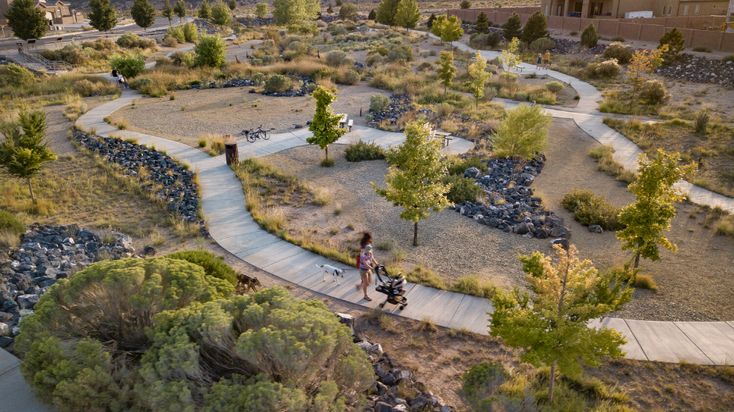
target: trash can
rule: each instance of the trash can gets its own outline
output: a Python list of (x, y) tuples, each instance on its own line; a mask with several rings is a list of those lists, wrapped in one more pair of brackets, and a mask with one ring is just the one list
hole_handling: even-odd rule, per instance
[(235, 139), (230, 135), (226, 135), (224, 140), (226, 164), (231, 167), (235, 166), (239, 163), (237, 143)]

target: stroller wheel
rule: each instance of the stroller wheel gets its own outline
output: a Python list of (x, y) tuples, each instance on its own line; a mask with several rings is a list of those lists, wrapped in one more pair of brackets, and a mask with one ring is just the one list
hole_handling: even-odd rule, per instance
[(380, 303), (379, 306), (380, 308), (384, 308), (385, 304), (384, 302), (382, 303)]
[(403, 310), (405, 307), (405, 305), (401, 305), (399, 308), (399, 310)]

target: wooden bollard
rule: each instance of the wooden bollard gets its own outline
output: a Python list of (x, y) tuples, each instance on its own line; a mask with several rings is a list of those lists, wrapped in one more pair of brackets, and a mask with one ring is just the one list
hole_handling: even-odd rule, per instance
[(224, 139), (225, 151), (226, 164), (231, 167), (236, 166), (239, 162), (238, 155), (238, 151), (236, 139), (235, 139), (230, 135), (226, 135)]

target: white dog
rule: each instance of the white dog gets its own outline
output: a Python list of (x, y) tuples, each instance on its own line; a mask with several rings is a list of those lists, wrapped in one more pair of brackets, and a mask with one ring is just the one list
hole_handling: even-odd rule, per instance
[(339, 278), (340, 277), (344, 278), (344, 270), (335, 267), (327, 264), (317, 265), (319, 264), (315, 265), (323, 270), (323, 281), (326, 281), (329, 274), (331, 274), (333, 279), (336, 281), (337, 285), (340, 285)]

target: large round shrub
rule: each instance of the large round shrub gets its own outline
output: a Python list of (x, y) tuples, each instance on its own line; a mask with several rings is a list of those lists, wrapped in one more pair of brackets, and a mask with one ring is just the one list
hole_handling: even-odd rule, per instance
[(237, 284), (237, 272), (224, 262), (222, 258), (215, 255), (207, 251), (201, 250), (192, 250), (190, 251), (180, 251), (167, 255), (167, 258), (184, 260), (195, 264), (202, 267), (204, 270), (206, 275), (225, 280), (233, 285)]
[(444, 179), (444, 183), (448, 184), (450, 188), (446, 196), (452, 203), (457, 204), (465, 202), (475, 202), (483, 190), (479, 187), (474, 179), (467, 178), (457, 175), (449, 175)]
[(640, 86), (639, 97), (643, 103), (651, 105), (657, 105), (666, 101), (669, 97), (666, 87), (660, 80), (647, 80)]
[(264, 86), (264, 91), (267, 93), (283, 93), (289, 91), (292, 87), (292, 82), (290, 78), (284, 75), (278, 74), (274, 74), (267, 79)]
[(604, 52), (604, 57), (608, 59), (617, 59), (618, 64), (627, 64), (631, 60), (633, 53), (632, 48), (620, 42), (613, 42), (607, 46)]
[(606, 61), (592, 63), (587, 66), (586, 69), (587, 76), (594, 78), (612, 78), (618, 76), (621, 70), (619, 65), (615, 59), (605, 60)]
[(225, 44), (223, 39), (217, 35), (211, 36), (203, 35), (200, 39), (195, 48), (195, 63), (197, 66), (220, 67), (225, 64)]
[(115, 55), (110, 60), (111, 67), (121, 73), (125, 78), (133, 78), (142, 72), (145, 68), (145, 63), (144, 58), (140, 55), (134, 54), (136, 55)]
[(34, 74), (24, 67), (13, 63), (5, 65), (0, 65), (0, 87), (12, 86), (13, 87), (20, 87), (32, 84), (35, 80)]

